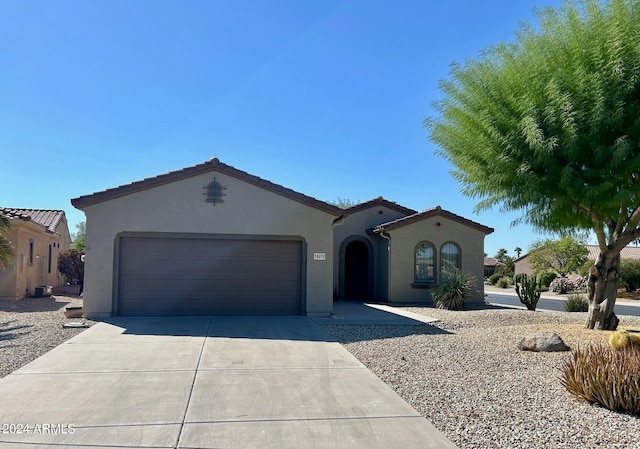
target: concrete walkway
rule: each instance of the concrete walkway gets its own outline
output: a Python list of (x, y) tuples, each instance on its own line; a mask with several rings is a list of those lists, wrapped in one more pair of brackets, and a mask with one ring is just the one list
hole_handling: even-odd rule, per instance
[(0, 444), (0, 448), (228, 448), (258, 449), (279, 448), (455, 448), (453, 444), (309, 318), (301, 317), (158, 317), (128, 318), (122, 317), (99, 323), (0, 381)]

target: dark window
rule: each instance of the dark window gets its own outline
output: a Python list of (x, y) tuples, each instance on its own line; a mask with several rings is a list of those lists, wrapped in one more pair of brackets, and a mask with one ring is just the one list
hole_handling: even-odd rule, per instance
[(459, 247), (456, 243), (448, 242), (442, 246), (440, 255), (441, 259), (441, 271), (447, 270), (460, 269), (461, 267), (461, 252)]
[(48, 273), (51, 273), (52, 265), (52, 246), (53, 245), (49, 244), (48, 251)]
[(416, 246), (415, 253), (415, 282), (435, 282), (435, 247), (429, 242), (421, 242)]
[(35, 241), (31, 240), (29, 242), (29, 265), (31, 265), (33, 264), (34, 252), (34, 242)]

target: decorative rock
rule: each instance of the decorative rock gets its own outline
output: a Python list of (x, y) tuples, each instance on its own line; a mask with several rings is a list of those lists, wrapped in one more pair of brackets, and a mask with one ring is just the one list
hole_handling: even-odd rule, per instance
[(518, 347), (521, 350), (525, 350), (537, 352), (551, 352), (568, 351), (570, 349), (563, 341), (557, 333), (537, 333), (528, 335), (519, 342)]

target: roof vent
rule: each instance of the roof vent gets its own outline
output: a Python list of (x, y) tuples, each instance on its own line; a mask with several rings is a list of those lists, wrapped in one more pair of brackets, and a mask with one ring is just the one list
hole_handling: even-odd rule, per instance
[(207, 191), (203, 195), (207, 196), (205, 200), (208, 203), (212, 203), (214, 206), (219, 203), (223, 203), (224, 201), (222, 197), (227, 195), (223, 193), (226, 188), (221, 185), (214, 177), (213, 181), (203, 188)]

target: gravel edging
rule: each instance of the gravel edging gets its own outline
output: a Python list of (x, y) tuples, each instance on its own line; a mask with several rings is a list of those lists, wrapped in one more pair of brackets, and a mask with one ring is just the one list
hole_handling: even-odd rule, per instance
[[(517, 350), (517, 343), (524, 335), (534, 332), (557, 332), (570, 347), (607, 340), (610, 332), (588, 331), (582, 327), (587, 313), (547, 312), (507, 309), (492, 309), (455, 312), (423, 307), (407, 307), (402, 309), (441, 319), (432, 325), (409, 326), (387, 325), (322, 325), (324, 329), (334, 336), (357, 358), (460, 448), (576, 448), (640, 448), (640, 416), (615, 412), (575, 400), (561, 385), (559, 368), (569, 353), (534, 353)], [(621, 316), (621, 327), (640, 327), (640, 317)]]
[[(0, 378), (4, 377), (39, 357), (69, 339), (85, 330), (85, 328), (62, 328), (64, 323), (70, 321), (78, 321), (79, 319), (66, 319), (64, 312), (66, 307), (82, 306), (82, 298), (56, 295), (51, 297), (37, 298), (27, 298), (19, 300), (0, 300)], [(80, 319), (91, 326), (93, 321)]]

